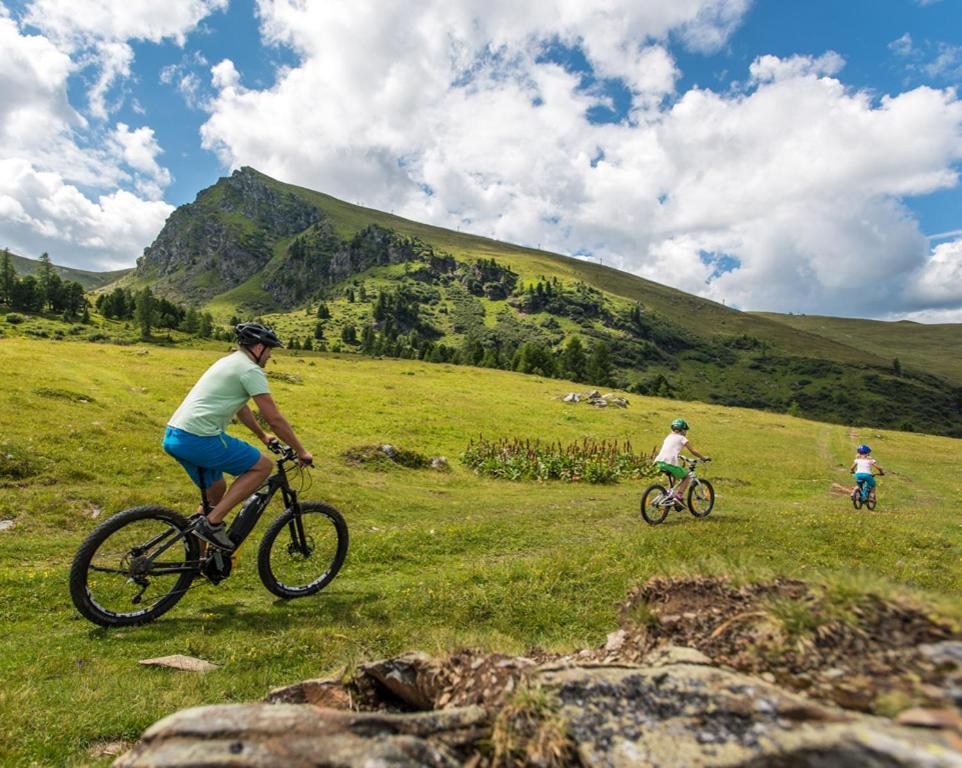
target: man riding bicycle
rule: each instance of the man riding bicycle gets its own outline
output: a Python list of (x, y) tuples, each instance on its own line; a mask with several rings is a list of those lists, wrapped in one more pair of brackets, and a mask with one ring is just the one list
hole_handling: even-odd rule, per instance
[[(260, 413), (277, 435), (295, 451), (302, 465), (310, 465), (313, 457), (302, 445), (271, 397), (263, 369), (271, 356), (273, 347), (284, 347), (272, 329), (257, 323), (240, 323), (235, 329), (238, 350), (214, 363), (200, 378), (168, 422), (163, 443), (164, 451), (179, 461), (197, 486), (206, 488), (208, 501), (214, 505), (206, 520), (202, 520), (194, 531), (195, 535), (212, 545), (228, 550), (234, 546), (227, 535), (223, 520), (232, 509), (264, 483), (273, 468), (272, 459), (254, 447), (225, 433), (234, 416), (268, 446), (277, 438), (261, 429), (248, 405), (250, 399), (254, 400)], [(223, 478), (224, 471), (237, 477), (229, 488)]]

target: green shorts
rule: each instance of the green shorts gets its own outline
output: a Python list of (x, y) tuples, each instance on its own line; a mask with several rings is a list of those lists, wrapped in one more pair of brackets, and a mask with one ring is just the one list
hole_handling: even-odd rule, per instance
[(670, 475), (676, 479), (683, 479), (688, 473), (685, 468), (661, 461), (660, 461), (655, 464), (658, 468), (658, 469)]

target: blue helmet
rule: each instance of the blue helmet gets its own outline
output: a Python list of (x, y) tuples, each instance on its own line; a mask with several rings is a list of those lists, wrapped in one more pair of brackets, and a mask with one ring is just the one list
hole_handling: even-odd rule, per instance
[(871, 449), (867, 444), (862, 444), (857, 447), (857, 454), (871, 454)]

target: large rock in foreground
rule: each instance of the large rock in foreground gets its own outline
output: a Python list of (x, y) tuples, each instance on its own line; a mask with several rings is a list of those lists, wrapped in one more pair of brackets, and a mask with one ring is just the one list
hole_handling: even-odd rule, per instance
[[(510, 765), (661, 766), (748, 768), (851, 766), (869, 768), (962, 768), (962, 754), (951, 747), (952, 735), (933, 729), (899, 727), (887, 720), (816, 703), (754, 677), (703, 664), (673, 663), (662, 658), (657, 665), (532, 666), (521, 683), (527, 691), (498, 707), (469, 706), (410, 713), (358, 712), (326, 709), (307, 704), (258, 704), (200, 707), (179, 712), (149, 727), (138, 745), (114, 764), (120, 768), (186, 768), (190, 766), (230, 766), (236, 768), (263, 768), (267, 766), (401, 766)], [(406, 689), (418, 687), (412, 657), (388, 667)]]
[(113, 764), (118, 768), (185, 768), (196, 766), (314, 768), (318, 766), (402, 766), (440, 768), (459, 766), (463, 761), (463, 753), (487, 733), (488, 713), (477, 707), (411, 714), (355, 713), (324, 709), (308, 705), (272, 704), (244, 704), (200, 707), (183, 710), (159, 721), (146, 730), (136, 747)]

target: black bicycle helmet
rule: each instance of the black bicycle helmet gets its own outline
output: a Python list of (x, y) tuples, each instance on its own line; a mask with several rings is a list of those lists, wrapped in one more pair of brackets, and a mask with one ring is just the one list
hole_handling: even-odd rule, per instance
[(249, 322), (238, 324), (235, 328), (236, 339), (239, 346), (246, 347), (251, 347), (259, 343), (261, 343), (268, 347), (278, 347), (283, 348), (283, 344), (271, 328), (259, 323)]

